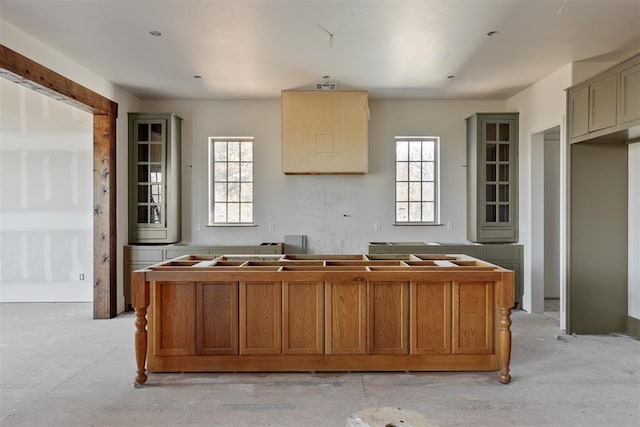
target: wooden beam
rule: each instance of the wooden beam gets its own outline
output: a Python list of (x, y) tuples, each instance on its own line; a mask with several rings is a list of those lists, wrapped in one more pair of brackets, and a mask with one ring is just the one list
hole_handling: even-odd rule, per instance
[(93, 244), (94, 248), (94, 318), (109, 318), (117, 316), (117, 275), (116, 262), (117, 258), (116, 209), (116, 166), (115, 145), (117, 107), (116, 103), (0, 44), (0, 76), (15, 82), (83, 110), (94, 114), (93, 128), (94, 138), (93, 158), (94, 232)]

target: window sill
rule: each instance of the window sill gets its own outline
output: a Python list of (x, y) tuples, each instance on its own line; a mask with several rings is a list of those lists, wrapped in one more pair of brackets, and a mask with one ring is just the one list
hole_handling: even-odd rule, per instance
[(254, 223), (241, 223), (243, 224), (237, 223), (222, 223), (218, 224), (208, 224), (205, 226), (210, 227), (257, 227), (258, 225)]
[(401, 223), (393, 223), (394, 226), (443, 226), (446, 224), (438, 223), (425, 223), (409, 222), (403, 223), (405, 222)]

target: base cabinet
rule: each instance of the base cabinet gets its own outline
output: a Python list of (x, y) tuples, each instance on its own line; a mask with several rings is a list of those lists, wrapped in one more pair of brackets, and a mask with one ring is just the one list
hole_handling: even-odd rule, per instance
[(326, 354), (366, 354), (366, 284), (361, 281), (347, 282), (329, 282), (326, 286)]

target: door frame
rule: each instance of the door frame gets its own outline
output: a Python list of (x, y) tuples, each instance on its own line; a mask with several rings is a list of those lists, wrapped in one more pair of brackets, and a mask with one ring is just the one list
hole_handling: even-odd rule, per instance
[(93, 316), (96, 319), (117, 317), (117, 261), (116, 206), (116, 135), (117, 103), (0, 44), (0, 76), (16, 83), (93, 114), (93, 281)]

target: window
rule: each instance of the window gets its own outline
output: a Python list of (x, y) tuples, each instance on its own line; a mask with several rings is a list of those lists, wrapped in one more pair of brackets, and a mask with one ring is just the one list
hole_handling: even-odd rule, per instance
[(209, 137), (209, 225), (253, 225), (253, 137)]
[(439, 137), (395, 137), (396, 157), (396, 167), (395, 216), (395, 224), (436, 224), (438, 220), (438, 155)]

